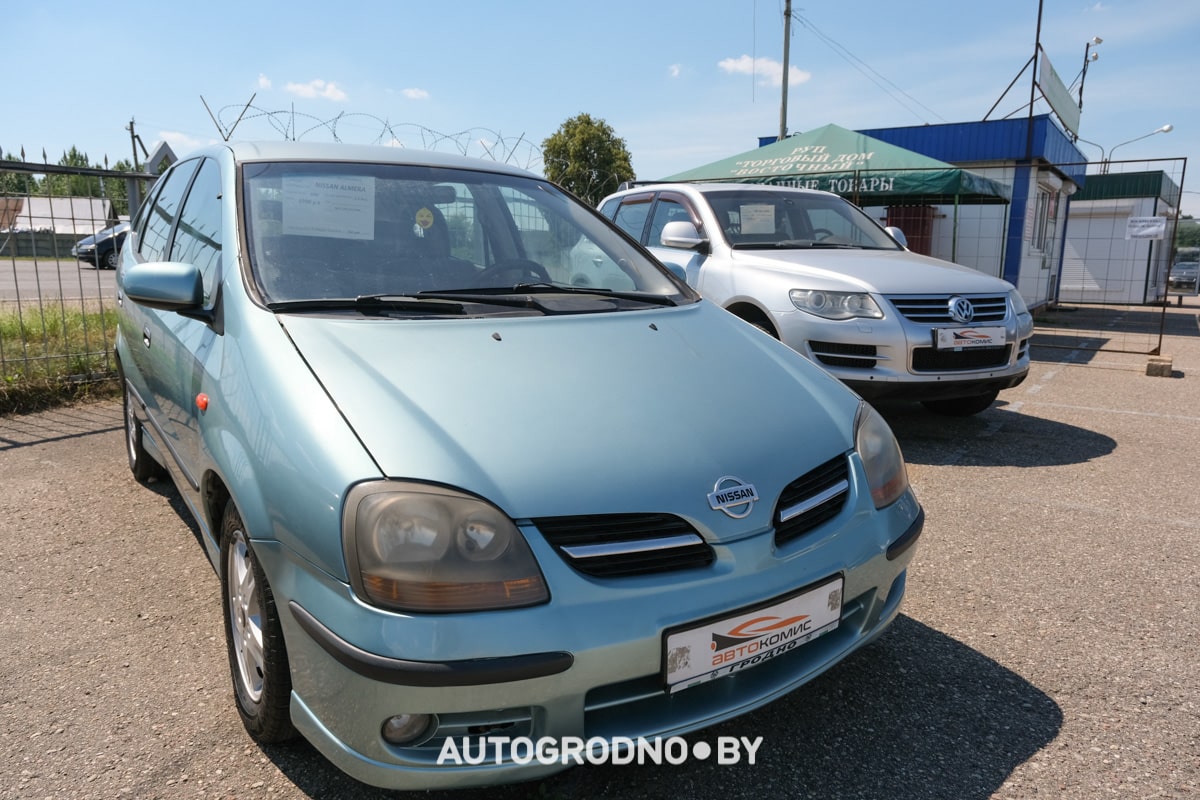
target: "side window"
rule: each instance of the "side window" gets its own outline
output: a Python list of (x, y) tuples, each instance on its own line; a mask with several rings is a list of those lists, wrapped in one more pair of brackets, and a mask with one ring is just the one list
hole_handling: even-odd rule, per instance
[(677, 199), (661, 196), (655, 207), (651, 218), (649, 231), (646, 242), (646, 246), (661, 246), (661, 233), (668, 222), (677, 221), (684, 221), (691, 222), (692, 218), (686, 206)]
[(655, 244), (643, 241), (642, 235), (645, 228), (645, 223), (650, 210), (651, 198), (647, 197), (622, 203), (613, 219), (615, 224), (634, 239), (645, 244)]
[[(850, 244), (870, 244), (856, 221), (848, 216), (848, 206), (839, 205), (831, 207), (813, 207), (808, 210), (808, 224), (811, 228), (811, 237), (817, 241), (827, 241), (831, 243)], [(795, 230), (788, 234), (789, 238), (799, 238)]]
[(192, 160), (177, 165), (166, 175), (159, 179), (165, 183), (159, 192), (150, 211), (139, 244), (139, 251), (144, 261), (162, 261), (166, 256), (166, 250), (170, 233), (189, 182), (198, 162)]
[(148, 188), (145, 198), (132, 219), (131, 224), (131, 230), (136, 232), (140, 236), (150, 210), (153, 206), (157, 199), (158, 193), (161, 191), (164, 181), (160, 178)]
[(525, 257), (551, 269), (562, 263), (562, 244), (553, 237), (550, 221), (535, 199), (520, 191), (503, 186), (500, 191), (516, 230)]
[(446, 197), (436, 197), (433, 202), (445, 221), (449, 237), (451, 256), (479, 264), (486, 260), (483, 238), (476, 212), (473, 194), (465, 184), (457, 183), (440, 183), (437, 188)]
[(206, 306), (213, 295), (215, 284), (219, 277), (219, 266), (221, 257), (222, 221), (222, 196), (219, 164), (210, 159), (205, 159), (200, 167), (179, 217), (179, 222), (168, 260), (190, 263), (198, 267), (202, 275)]

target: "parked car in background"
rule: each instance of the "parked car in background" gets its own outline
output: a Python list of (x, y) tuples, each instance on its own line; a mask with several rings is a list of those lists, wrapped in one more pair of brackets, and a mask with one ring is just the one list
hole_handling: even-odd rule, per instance
[[(880, 634), (898, 614), (923, 517), (896, 441), (878, 413), (824, 371), (697, 295), (590, 209), (542, 178), (498, 163), (414, 150), (278, 142), (217, 146), (175, 163), (158, 181), (135, 221), (119, 264), (117, 358), (124, 388), (125, 450), (137, 480), (169, 475), (195, 518), (208, 556), (219, 575), (235, 705), (250, 736), (263, 744), (302, 734), (336, 765), (367, 784), (406, 789), (476, 785), (529, 779), (566, 768), (573, 761), (535, 759), (516, 742), (606, 743), (683, 734), (752, 710), (805, 683)], [(570, 282), (576, 269), (590, 270), (592, 286)], [(470, 759), (445, 760), (448, 747)]]
[(910, 252), (858, 207), (831, 193), (774, 186), (676, 183), (627, 188), (602, 200), (599, 210), (712, 301), (789, 345), (869, 399), (896, 398), (918, 400), (933, 412), (964, 417), (988, 409), (1000, 391), (1017, 385), (1028, 375), (1032, 318), (1019, 293), (1007, 282), (963, 267)]
[(1190, 293), (1195, 294), (1200, 288), (1200, 262), (1193, 261), (1189, 262), (1175, 262), (1170, 271), (1169, 288), (1184, 293)]
[(130, 227), (129, 222), (123, 221), (116, 225), (102, 230), (77, 242), (71, 249), (71, 253), (77, 260), (89, 263), (99, 269), (115, 269), (120, 251)]

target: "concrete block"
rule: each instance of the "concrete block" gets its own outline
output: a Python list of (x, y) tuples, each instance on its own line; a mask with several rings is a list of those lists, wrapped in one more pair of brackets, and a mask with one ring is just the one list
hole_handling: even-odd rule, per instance
[(1171, 356), (1151, 356), (1147, 364), (1146, 371), (1146, 376), (1161, 377), (1171, 377), (1173, 373), (1173, 360)]

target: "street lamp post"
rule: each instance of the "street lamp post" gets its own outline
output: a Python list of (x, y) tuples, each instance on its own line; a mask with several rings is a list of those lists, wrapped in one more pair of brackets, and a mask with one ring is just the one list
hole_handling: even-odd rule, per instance
[(1172, 124), (1166, 124), (1151, 132), (1127, 141), (1118, 144), (1109, 149), (1107, 159), (1103, 159), (1101, 174), (1107, 174), (1110, 162), (1116, 149), (1127, 144), (1141, 140), (1157, 134), (1170, 132), (1174, 129)]
[(1082, 111), (1084, 85), (1088, 68), (1090, 63), (1096, 61), (1099, 57), (1099, 52), (1090, 52), (1092, 47), (1102, 43), (1103, 39), (1099, 36), (1095, 36), (1085, 44), (1085, 53), (1080, 78), (1078, 105), (1079, 110)]

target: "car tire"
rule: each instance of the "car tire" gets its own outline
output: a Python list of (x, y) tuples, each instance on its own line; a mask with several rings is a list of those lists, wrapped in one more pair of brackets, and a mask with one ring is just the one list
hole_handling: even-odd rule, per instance
[(162, 476), (164, 471), (155, 459), (143, 448), (143, 428), (135, 413), (135, 401), (130, 388), (121, 374), (120, 379), (124, 387), (123, 400), (124, 431), (127, 457), (130, 470), (136, 480), (141, 483), (147, 483)]
[(238, 711), (246, 730), (257, 743), (264, 744), (281, 742), (296, 737), (296, 732), (290, 717), (291, 679), (284, 638), (272, 591), (251, 545), (250, 539), (237, 508), (230, 500), (226, 505), (221, 526), (220, 572), (223, 613), (229, 661)]
[(114, 249), (109, 251), (101, 258), (102, 268), (115, 270), (117, 268), (119, 257), (118, 251)]
[(929, 411), (942, 416), (959, 417), (965, 417), (975, 415), (989, 408), (999, 395), (997, 390), (980, 395), (947, 399), (929, 400), (923, 401), (922, 405)]

